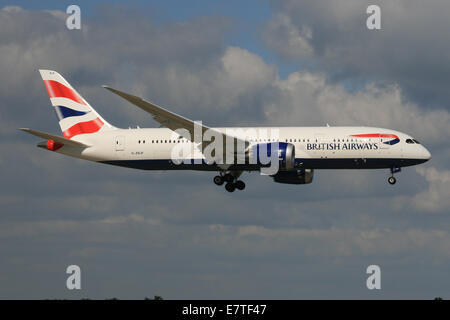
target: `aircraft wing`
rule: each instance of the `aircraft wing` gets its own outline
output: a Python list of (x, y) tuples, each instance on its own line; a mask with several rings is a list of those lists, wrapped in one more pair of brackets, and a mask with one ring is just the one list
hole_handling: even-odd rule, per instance
[(36, 130), (31, 129), (27, 128), (19, 128), (19, 130), (21, 130), (41, 138), (48, 140), (52, 140), (56, 142), (60, 143), (64, 145), (76, 147), (89, 147), (89, 146), (80, 142), (68, 139), (65, 138), (60, 136), (54, 135)]
[[(102, 86), (106, 89), (118, 95), (126, 100), (153, 115), (153, 119), (162, 125), (174, 131), (181, 128), (186, 129), (190, 134), (190, 140), (195, 143), (196, 138), (194, 135), (194, 130), (195, 126), (200, 127), (202, 136), (203, 137), (204, 133), (209, 130), (215, 135), (222, 135), (223, 147), (224, 153), (226, 149), (227, 136), (229, 138), (236, 139), (236, 143), (244, 143), (244, 148), (247, 149), (249, 142), (236, 137), (230, 136), (210, 128), (202, 124), (198, 123), (174, 113), (136, 96), (117, 90), (107, 86)], [(210, 141), (203, 141), (201, 150), (203, 151), (206, 146), (212, 142)]]

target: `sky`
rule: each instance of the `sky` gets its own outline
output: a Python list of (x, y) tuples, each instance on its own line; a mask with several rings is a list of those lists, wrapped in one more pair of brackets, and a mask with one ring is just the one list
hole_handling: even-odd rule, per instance
[[(450, 298), (450, 146), (450, 91), (447, 87), (450, 82), (450, 2), (433, 0), (362, 1), (358, 0), (192, 1), (0, 1), (0, 185), (0, 299), (88, 298), (140, 299), (157, 295), (167, 299), (417, 299)], [(24, 126), (61, 135), (38, 69), (52, 69), (60, 72), (107, 121), (118, 127), (159, 127), (149, 115), (100, 87), (108, 85), (146, 98), (177, 113), (212, 126), (285, 126), (358, 125), (390, 128), (410, 134), (423, 143), (434, 157), (429, 162), (400, 171), (395, 187), (387, 184), (388, 170), (316, 170), (312, 185), (282, 185), (256, 173), (245, 173), (246, 191), (230, 193), (212, 183), (212, 172), (150, 172), (109, 166), (75, 159), (36, 148), (37, 139), (16, 129)], [(79, 264), (82, 274), (82, 290), (66, 289), (66, 267)], [(67, 5), (78, 4), (81, 9), (81, 30), (66, 29)], [(381, 9), (381, 30), (367, 30), (367, 5), (378, 4)], [(378, 265), (381, 270), (381, 290), (367, 290), (367, 266)]]

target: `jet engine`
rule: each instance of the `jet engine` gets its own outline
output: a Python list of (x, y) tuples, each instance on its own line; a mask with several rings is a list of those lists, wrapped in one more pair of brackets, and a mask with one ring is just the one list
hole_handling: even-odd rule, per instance
[(270, 166), (272, 158), (279, 160), (279, 170), (286, 171), (293, 170), (295, 166), (295, 147), (293, 144), (282, 142), (274, 142), (272, 143), (266, 143), (254, 145), (251, 149), (249, 154), (250, 162), (261, 165), (262, 167), (266, 167)]
[(272, 176), (274, 180), (274, 182), (288, 184), (308, 184), (312, 182), (313, 178), (313, 169), (300, 169), (302, 170), (280, 171), (276, 174)]

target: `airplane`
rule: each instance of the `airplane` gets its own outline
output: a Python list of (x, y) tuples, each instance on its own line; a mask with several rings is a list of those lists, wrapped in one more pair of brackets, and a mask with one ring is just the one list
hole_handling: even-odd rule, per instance
[[(423, 163), (431, 159), (431, 153), (414, 138), (402, 132), (381, 128), (360, 126), (354, 127), (325, 126), (321, 127), (288, 127), (212, 128), (174, 113), (136, 96), (105, 86), (110, 91), (147, 112), (160, 124), (161, 128), (137, 128), (121, 129), (115, 127), (102, 118), (82, 96), (56, 71), (48, 70), (39, 70), (59, 121), (63, 136), (55, 135), (27, 128), (19, 129), (46, 140), (36, 144), (41, 148), (72, 157), (118, 166), (146, 170), (196, 170), (217, 172), (212, 181), (219, 186), (225, 184), (226, 191), (244, 190), (247, 185), (239, 178), (243, 172), (263, 171), (273, 164), (263, 160), (261, 155), (270, 156), (275, 164), (276, 170), (268, 174), (276, 183), (293, 184), (308, 184), (313, 181), (314, 169), (389, 169), (391, 173), (387, 181), (392, 185), (396, 183), (394, 174), (400, 172), (402, 167), (411, 166)], [(212, 160), (206, 156), (207, 146), (217, 139), (218, 152)], [(174, 150), (182, 151), (180, 158), (174, 157)], [(208, 133), (216, 138), (204, 139)]]

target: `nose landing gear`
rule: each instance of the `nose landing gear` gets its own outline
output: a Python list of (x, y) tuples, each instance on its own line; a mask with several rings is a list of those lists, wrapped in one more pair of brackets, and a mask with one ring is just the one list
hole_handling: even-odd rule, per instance
[(399, 167), (391, 167), (390, 169), (391, 175), (388, 179), (388, 183), (392, 185), (394, 185), (396, 182), (396, 177), (395, 179), (394, 174), (400, 172), (401, 170), (401, 168)]
[(393, 185), (394, 184), (396, 183), (396, 178), (393, 176), (389, 177), (388, 180), (389, 184)]

